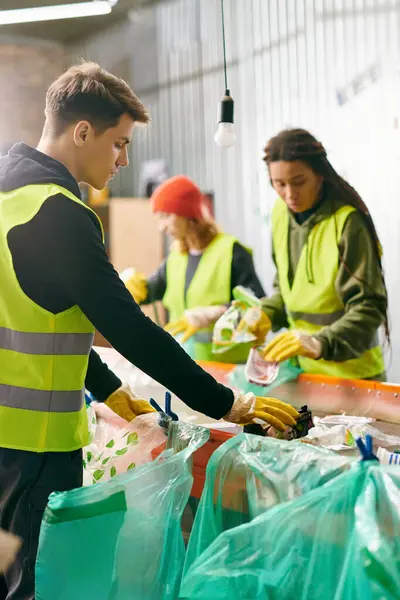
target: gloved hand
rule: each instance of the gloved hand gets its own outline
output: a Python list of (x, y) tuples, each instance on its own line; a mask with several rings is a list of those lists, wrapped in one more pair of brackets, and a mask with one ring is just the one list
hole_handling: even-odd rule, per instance
[(0, 529), (0, 574), (4, 573), (14, 561), (17, 553), (21, 546), (22, 540), (18, 537), (13, 534)]
[(264, 342), (267, 335), (272, 328), (272, 324), (270, 319), (262, 309), (257, 307), (250, 307), (245, 313), (238, 326), (237, 330), (240, 331), (246, 329), (255, 336), (257, 337), (257, 344), (261, 345)]
[(322, 346), (318, 339), (314, 337), (294, 330), (281, 333), (264, 348), (261, 353), (263, 359), (269, 362), (282, 362), (288, 359), (298, 356), (302, 356), (314, 359), (321, 358)]
[(133, 420), (137, 416), (153, 412), (157, 412), (147, 401), (136, 396), (131, 390), (129, 385), (125, 384), (110, 395), (105, 404), (119, 416), (129, 422)]
[(284, 432), (287, 426), (294, 426), (296, 423), (296, 419), (300, 416), (297, 410), (292, 406), (280, 400), (269, 398), (258, 397), (251, 393), (243, 395), (235, 392), (235, 398), (234, 403), (230, 411), (223, 419), (227, 421), (244, 425), (250, 424), (255, 419), (260, 419), (272, 426), (280, 431)]
[(200, 330), (207, 328), (211, 325), (213, 325), (226, 310), (226, 306), (210, 306), (208, 307), (199, 307), (186, 310), (183, 316), (177, 321), (169, 323), (165, 326), (165, 330), (174, 336), (183, 333), (181, 340), (182, 344), (187, 341)]
[(128, 268), (123, 271), (120, 275), (121, 280), (125, 283), (125, 285), (133, 297), (135, 301), (139, 304), (145, 301), (147, 297), (148, 293), (147, 285), (147, 281), (146, 277), (142, 274), (138, 272), (133, 268)]

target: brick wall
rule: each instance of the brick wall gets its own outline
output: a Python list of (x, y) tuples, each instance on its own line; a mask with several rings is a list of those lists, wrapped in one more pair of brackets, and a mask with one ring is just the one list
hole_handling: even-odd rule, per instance
[(64, 67), (64, 51), (62, 46), (46, 42), (42, 43), (34, 40), (32, 43), (23, 41), (13, 42), (14, 41), (0, 42), (0, 153), (4, 152), (16, 141), (23, 140), (32, 145), (36, 145), (39, 139), (44, 119), (45, 94), (49, 85), (62, 71)]

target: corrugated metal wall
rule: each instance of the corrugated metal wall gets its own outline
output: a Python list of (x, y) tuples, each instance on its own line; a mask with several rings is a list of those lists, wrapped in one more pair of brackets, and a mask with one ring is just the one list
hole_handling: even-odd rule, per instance
[(153, 122), (150, 130), (138, 132), (132, 149), (131, 165), (116, 184), (116, 194), (139, 194), (140, 163), (151, 158), (166, 158), (170, 174), (184, 173), (195, 179), (203, 189), (215, 190), (217, 219), (223, 227), (254, 248), (258, 270), (269, 292), (273, 271), (270, 258), (269, 213), (274, 199), (261, 158), (263, 147), (270, 136), (285, 126), (307, 127), (323, 141), (334, 164), (362, 194), (376, 221), (383, 242), (390, 293), (393, 333), (392, 379), (400, 380), (400, 311), (397, 300), (400, 290), (400, 184), (398, 173), (400, 166), (400, 103), (398, 66), (400, 22), (400, 2), (396, 0), (225, 0), (228, 69), (228, 83), (235, 100), (237, 143), (233, 149), (221, 150), (212, 142), (216, 127), (218, 103), (224, 91), (219, 0), (176, 0), (133, 14), (131, 20), (70, 51), (71, 61), (81, 56), (95, 60), (120, 75), (121, 65), (129, 64), (131, 84), (152, 114)]

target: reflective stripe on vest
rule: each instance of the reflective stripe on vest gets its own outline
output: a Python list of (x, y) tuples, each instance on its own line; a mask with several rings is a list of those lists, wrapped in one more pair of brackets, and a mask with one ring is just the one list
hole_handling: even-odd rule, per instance
[[(289, 264), (289, 212), (283, 200), (278, 199), (275, 204), (272, 216), (272, 228), (274, 253), (278, 274), (281, 294), (284, 301), (290, 327), (315, 336), (323, 327), (329, 327), (344, 315), (344, 305), (336, 290), (336, 282), (340, 260), (338, 247), (347, 218), (355, 209), (350, 206), (342, 206), (335, 213), (316, 224), (309, 233), (307, 241), (303, 247), (300, 255), (291, 288), (288, 280)], [(299, 357), (300, 366), (307, 372), (346, 378), (372, 378), (384, 372), (384, 364), (382, 352), (376, 334), (370, 345), (360, 357), (341, 362), (308, 359)]]
[(66, 413), (77, 412), (82, 409), (84, 402), (84, 390), (53, 391), (48, 391), (32, 389), (0, 384), (0, 406), (15, 408), (33, 411), (57, 413)]
[(46, 333), (28, 332), (15, 331), (4, 327), (0, 327), (0, 349), (28, 354), (41, 355), (86, 355), (90, 352), (93, 341), (93, 334), (89, 333), (54, 333), (50, 334)]
[(331, 325), (335, 322), (345, 314), (344, 310), (339, 310), (331, 313), (314, 313), (295, 311), (289, 311), (288, 314), (289, 319), (293, 321), (306, 321), (312, 324), (320, 326), (327, 326)]
[(48, 198), (61, 194), (84, 208), (93, 212), (69, 191), (57, 185), (45, 184), (27, 186), (8, 192), (0, 193), (0, 280), (2, 284), (0, 294), (0, 447), (11, 448), (39, 452), (68, 451), (80, 448), (88, 443), (88, 428), (84, 395), (85, 380), (89, 356), (95, 329), (77, 305), (61, 313), (53, 314), (39, 306), (24, 293), (19, 284), (8, 244), (8, 234), (11, 229), (34, 218)]
[[(237, 242), (236, 238), (227, 234), (221, 233), (216, 236), (203, 253), (195, 273), (185, 296), (185, 283), (188, 260), (188, 255), (173, 249), (168, 256), (166, 274), (167, 286), (163, 302), (169, 312), (170, 322), (176, 321), (181, 317), (186, 309), (206, 306), (229, 305), (231, 298), (231, 276), (233, 248)], [(198, 355), (203, 360), (216, 360), (216, 356), (211, 353), (212, 328), (199, 331), (189, 345), (185, 343), (184, 347), (193, 358), (199, 360)]]

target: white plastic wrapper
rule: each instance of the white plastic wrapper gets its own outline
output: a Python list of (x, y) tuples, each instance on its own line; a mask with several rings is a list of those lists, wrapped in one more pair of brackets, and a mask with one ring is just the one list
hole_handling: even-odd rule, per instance
[(384, 448), (380, 447), (379, 446), (376, 452), (376, 455), (378, 459), (381, 464), (394, 465), (396, 465), (400, 467), (400, 453), (390, 452)]
[(347, 427), (362, 427), (376, 421), (374, 420), (376, 419), (369, 417), (353, 416), (349, 415), (341, 414), (339, 415), (332, 415), (326, 416), (317, 420), (318, 423), (329, 426), (340, 425)]
[(159, 425), (160, 419), (159, 413), (151, 413), (137, 417), (129, 423), (122, 419), (104, 404), (100, 403), (92, 403), (88, 408), (88, 414), (90, 438), (90, 442), (84, 449), (84, 467), (83, 484), (87, 485), (108, 480), (119, 474), (124, 473), (138, 466), (152, 461), (152, 450), (161, 445), (166, 439), (166, 431)]
[(346, 415), (330, 415), (323, 418), (314, 417), (314, 421), (315, 427), (310, 430), (304, 441), (335, 451), (339, 451), (356, 449), (356, 439), (360, 437), (364, 439), (366, 435), (371, 435), (375, 442), (379, 442), (392, 447), (400, 448), (400, 437), (386, 434), (370, 424), (375, 422), (375, 418)]
[(276, 379), (279, 373), (280, 364), (277, 362), (268, 362), (263, 359), (258, 350), (253, 348), (250, 351), (248, 359), (245, 368), (245, 375), (248, 382), (265, 387), (271, 385)]
[(307, 436), (303, 440), (308, 441), (315, 445), (328, 449), (336, 451), (343, 450), (347, 450), (355, 448), (355, 438), (351, 430), (343, 425), (335, 425), (331, 427), (327, 427), (326, 425), (318, 424), (309, 431)]

